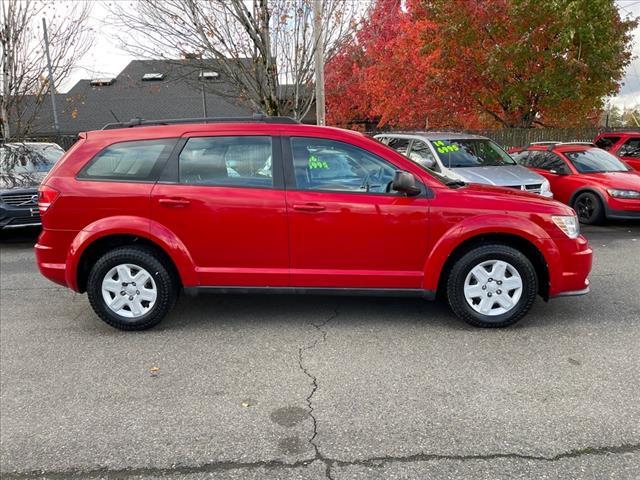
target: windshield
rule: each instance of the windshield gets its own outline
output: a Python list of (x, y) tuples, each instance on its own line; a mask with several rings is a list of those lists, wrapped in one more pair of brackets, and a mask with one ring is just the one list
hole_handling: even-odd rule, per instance
[(625, 172), (629, 170), (620, 160), (611, 154), (599, 148), (594, 148), (586, 150), (567, 152), (563, 153), (571, 162), (579, 173), (594, 173), (617, 172)]
[(493, 166), (516, 165), (516, 162), (503, 150), (494, 142), (488, 139), (457, 139), (455, 140), (436, 140), (432, 141), (433, 146), (442, 162), (447, 168), (481, 167)]
[(61, 158), (65, 151), (57, 145), (53, 144), (8, 144), (0, 147), (0, 172), (5, 173), (16, 173), (20, 174), (38, 172), (47, 172), (51, 169), (55, 162)]

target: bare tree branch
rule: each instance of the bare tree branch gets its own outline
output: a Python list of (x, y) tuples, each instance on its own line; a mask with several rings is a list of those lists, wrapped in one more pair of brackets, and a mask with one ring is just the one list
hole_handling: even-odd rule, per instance
[(0, 115), (2, 119), (2, 136), (4, 140), (15, 138), (28, 134), (38, 109), (37, 105), (43, 101), (45, 95), (50, 92), (41, 23), (43, 17), (47, 19), (52, 68), (54, 76), (59, 84), (68, 77), (75, 65), (91, 47), (92, 39), (87, 23), (90, 7), (88, 2), (55, 2), (51, 0), (2, 0), (0, 10), (2, 17), (0, 27), (0, 43), (2, 47), (2, 55), (0, 61)]
[[(308, 112), (314, 100), (314, 55), (317, 47), (312, 34), (312, 11), (311, 0), (139, 0), (135, 2), (113, 2), (111, 22), (124, 34), (117, 37), (125, 49), (137, 56), (163, 59), (200, 58), (203, 70), (217, 64), (226, 84), (232, 86), (232, 91), (214, 92), (240, 98), (256, 110), (272, 115), (290, 115), (301, 120)], [(362, 16), (369, 2), (359, 0), (324, 0), (324, 46), (325, 56), (328, 62), (342, 41), (352, 36), (358, 19)]]

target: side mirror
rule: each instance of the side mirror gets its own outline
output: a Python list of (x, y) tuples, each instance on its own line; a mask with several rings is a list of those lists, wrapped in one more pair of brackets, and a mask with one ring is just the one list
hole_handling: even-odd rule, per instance
[(550, 168), (549, 173), (561, 176), (567, 175), (568, 174), (564, 171), (559, 171), (555, 169), (551, 169)]
[(391, 185), (392, 190), (404, 193), (408, 196), (414, 196), (418, 195), (421, 191), (420, 187), (416, 183), (416, 179), (414, 175), (408, 172), (402, 171), (396, 171)]

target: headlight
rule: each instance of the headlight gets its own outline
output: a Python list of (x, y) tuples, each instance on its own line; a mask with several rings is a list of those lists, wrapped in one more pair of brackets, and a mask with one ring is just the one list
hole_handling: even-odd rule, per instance
[(612, 197), (617, 198), (636, 199), (640, 199), (640, 191), (631, 190), (615, 189), (607, 189), (607, 191)]
[(545, 178), (541, 185), (540, 189), (540, 193), (542, 196), (549, 197), (553, 197), (553, 195), (550, 186), (550, 182), (546, 179)]
[(578, 237), (580, 233), (579, 227), (579, 223), (577, 217), (572, 215), (573, 216), (553, 216), (551, 217), (553, 221), (568, 237), (573, 239)]

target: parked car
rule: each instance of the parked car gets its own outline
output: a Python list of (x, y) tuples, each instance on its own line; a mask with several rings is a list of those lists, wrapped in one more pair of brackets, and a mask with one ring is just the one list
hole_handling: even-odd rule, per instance
[(610, 132), (600, 134), (595, 140), (595, 145), (617, 156), (624, 161), (635, 170), (640, 172), (640, 132)]
[(40, 225), (40, 217), (37, 204), (38, 194), (37, 189), (41, 181), (52, 166), (65, 152), (61, 147), (53, 143), (45, 143), (27, 142), (25, 143), (8, 143), (0, 145), (0, 229), (5, 229), (35, 226)]
[(540, 194), (545, 197), (554, 197), (549, 184), (544, 177), (518, 165), (501, 147), (488, 138), (471, 134), (447, 132), (423, 132), (421, 133), (388, 133), (376, 135), (376, 139), (396, 150), (422, 166), (437, 173), (443, 173), (450, 177), (466, 182), (502, 186)]
[[(156, 121), (117, 125), (121, 128), (84, 133), (65, 157), (53, 168), (40, 188), (39, 206), (44, 226), (35, 249), (38, 266), (44, 276), (77, 292), (86, 292), (93, 309), (106, 323), (124, 330), (146, 329), (158, 323), (172, 307), (181, 288), (187, 291), (396, 295), (434, 299), (438, 290), (447, 296), (454, 313), (471, 324), (483, 327), (502, 327), (515, 323), (527, 313), (538, 293), (544, 298), (587, 293), (593, 251), (580, 233), (577, 219), (570, 207), (538, 195), (489, 186), (465, 184), (443, 172), (431, 172), (388, 147), (360, 133), (326, 127), (302, 125), (285, 118), (257, 117), (254, 121), (158, 125)], [(229, 175), (229, 165), (238, 175)]]
[(613, 155), (591, 144), (569, 143), (534, 144), (513, 156), (521, 164), (544, 176), (549, 180), (556, 199), (573, 207), (577, 213), (580, 222), (587, 224), (600, 224), (606, 219), (640, 219), (640, 173), (633, 170)]

